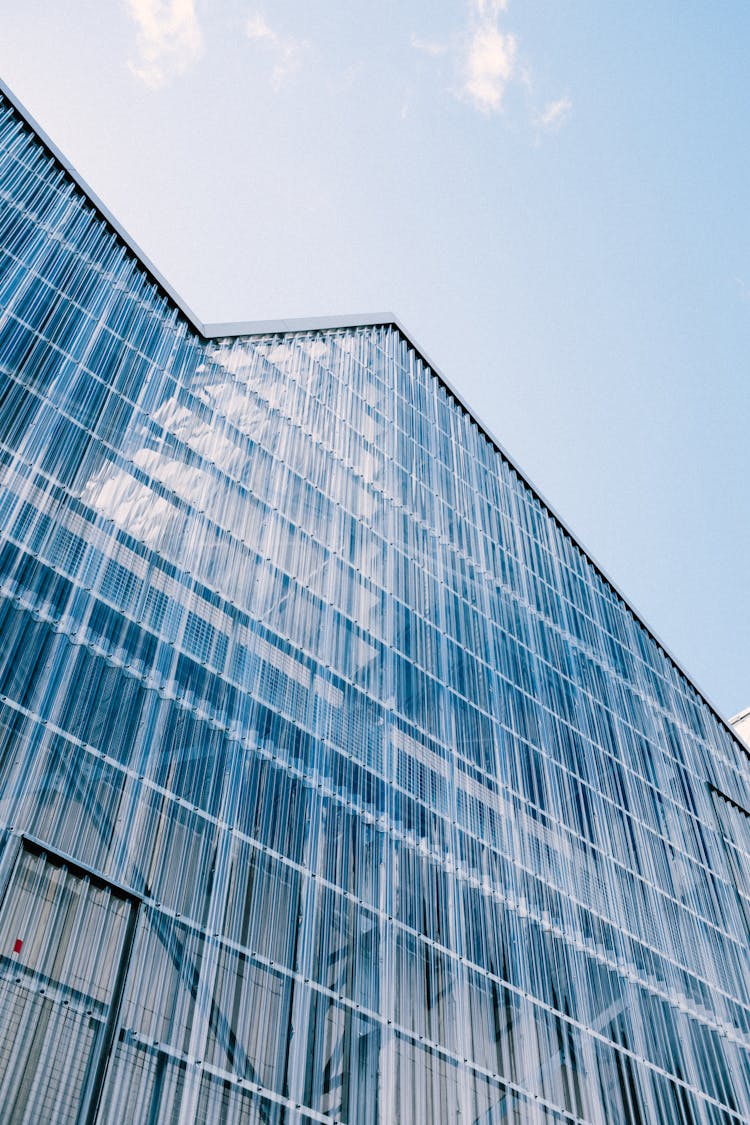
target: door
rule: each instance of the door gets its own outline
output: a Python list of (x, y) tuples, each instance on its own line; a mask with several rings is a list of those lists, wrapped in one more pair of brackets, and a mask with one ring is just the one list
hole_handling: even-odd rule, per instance
[(110, 1042), (122, 985), (123, 960), (131, 939), (136, 904), (110, 886), (42, 851), (24, 844), (20, 850), (0, 907), (0, 1120), (3, 1125), (78, 1125), (86, 1120), (95, 1100)]

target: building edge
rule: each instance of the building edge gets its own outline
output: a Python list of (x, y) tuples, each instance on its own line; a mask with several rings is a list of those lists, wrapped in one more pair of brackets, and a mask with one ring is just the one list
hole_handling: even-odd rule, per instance
[(735, 734), (748, 748), (750, 751), (750, 707), (746, 707), (728, 720)]
[(373, 327), (393, 327), (429, 370), (540, 503), (566, 536), (651, 638), (673, 666), (686, 680), (750, 761), (750, 746), (746, 745), (732, 725), (749, 712), (750, 708), (728, 720), (605, 570), (531, 479), (518, 465), (499, 440), (421, 347), (395, 314), (389, 312), (259, 320), (252, 321), (204, 323), (171, 285), (0, 76), (0, 92), (30, 128), (55, 161), (70, 177), (136, 260), (147, 276), (186, 321), (192, 331), (205, 340), (260, 336), (280, 336), (304, 332)]

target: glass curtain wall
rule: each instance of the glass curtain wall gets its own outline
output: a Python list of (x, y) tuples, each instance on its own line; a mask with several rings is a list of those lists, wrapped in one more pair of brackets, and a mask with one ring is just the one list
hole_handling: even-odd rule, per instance
[(9, 103), (0, 105), (0, 1122), (351, 1123), (739, 1125), (750, 1120), (750, 980), (748, 946), (750, 772), (746, 752), (394, 326), (208, 340), (198, 337)]

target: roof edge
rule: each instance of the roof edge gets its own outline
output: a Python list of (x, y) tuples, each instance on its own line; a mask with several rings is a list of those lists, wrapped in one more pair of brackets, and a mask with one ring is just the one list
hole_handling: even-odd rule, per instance
[(204, 325), (202, 335), (207, 339), (222, 339), (238, 337), (262, 335), (280, 335), (300, 332), (394, 325), (400, 328), (397, 317), (391, 311), (371, 314), (344, 314), (328, 316), (285, 318), (240, 322), (211, 323)]
[(674, 667), (686, 680), (749, 759), (750, 751), (730, 725), (748, 712), (743, 712), (728, 721), (642, 616), (533, 482), (520, 468), (500, 442), (414, 339), (395, 314), (389, 312), (235, 322), (204, 323), (185, 302), (78, 172), (7, 85), (0, 76), (0, 92), (34, 132), (44, 147), (70, 177), (137, 260), (148, 276), (186, 320), (193, 331), (206, 340), (253, 336), (280, 335), (309, 331), (393, 326), (436, 377), (450, 396), (468, 416), (528, 488), (574, 545), (586, 558), (603, 581), (621, 601)]
[(272, 335), (303, 331), (395, 325), (408, 340), (408, 335), (394, 314), (390, 312), (370, 314), (346, 314), (308, 318), (290, 318), (240, 322), (204, 323), (174, 288), (137, 243), (15, 94), (0, 76), (0, 92), (33, 131), (43, 146), (70, 177), (137, 260), (150, 279), (179, 311), (193, 330), (205, 340), (253, 335)]
[(40, 141), (54, 159), (72, 179), (126, 246), (135, 256), (149, 277), (178, 309), (194, 330), (204, 336), (203, 326), (200, 320), (174, 289), (70, 162), (0, 76), (0, 94), (7, 99), (17, 112), (33, 130)]

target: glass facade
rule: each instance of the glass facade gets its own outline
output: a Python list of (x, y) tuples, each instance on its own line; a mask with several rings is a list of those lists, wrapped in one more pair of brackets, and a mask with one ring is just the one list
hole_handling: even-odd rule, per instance
[(750, 1120), (750, 776), (747, 753), (518, 474), (394, 325), (205, 340), (187, 321), (6, 98), (0, 124), (0, 1123), (130, 1122), (403, 1125), (589, 1122), (610, 1125), (735, 1125)]

